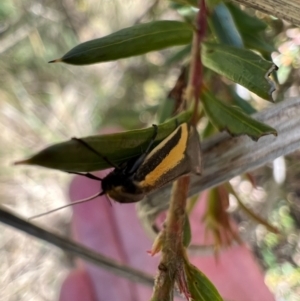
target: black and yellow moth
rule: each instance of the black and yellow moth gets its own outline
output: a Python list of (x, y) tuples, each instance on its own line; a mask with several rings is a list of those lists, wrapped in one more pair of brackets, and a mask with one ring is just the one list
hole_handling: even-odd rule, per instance
[[(120, 203), (128, 203), (137, 202), (143, 199), (145, 195), (173, 181), (182, 176), (190, 173), (201, 174), (201, 154), (199, 137), (197, 132), (194, 127), (184, 122), (176, 128), (172, 133), (151, 150), (158, 129), (154, 125), (154, 134), (145, 153), (137, 158), (128, 161), (120, 166), (116, 166), (112, 163), (108, 161), (115, 169), (104, 178), (99, 178), (89, 173), (76, 173), (102, 182), (102, 191), (94, 197), (105, 194)], [(98, 155), (107, 161), (107, 158), (103, 157), (100, 153), (93, 149), (83, 141), (75, 138), (79, 142), (83, 144)]]
[[(105, 194), (120, 203), (132, 203), (140, 201), (149, 193), (177, 179), (182, 176), (192, 173), (199, 175), (201, 174), (201, 165), (202, 161), (199, 137), (195, 128), (187, 123), (182, 123), (173, 132), (153, 148), (154, 141), (157, 134), (157, 126), (153, 125), (154, 131), (153, 136), (146, 150), (142, 155), (125, 162), (119, 166), (116, 165), (103, 155), (81, 139), (72, 138), (99, 156), (115, 169), (102, 179), (90, 173), (68, 172), (79, 175), (102, 182), (102, 190), (98, 193), (86, 199), (80, 200), (72, 203), (72, 205), (85, 202)], [(31, 218), (39, 217), (71, 205), (69, 204), (35, 216)]]

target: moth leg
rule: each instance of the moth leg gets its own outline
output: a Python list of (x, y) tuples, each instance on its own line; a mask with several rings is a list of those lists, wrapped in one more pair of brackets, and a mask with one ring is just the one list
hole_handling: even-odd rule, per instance
[(90, 179), (96, 180), (98, 181), (102, 181), (102, 178), (100, 178), (92, 174), (87, 172), (88, 173), (84, 173), (69, 171), (67, 171), (67, 173), (74, 174), (86, 177)]
[(98, 156), (100, 157), (107, 163), (111, 166), (117, 169), (120, 169), (119, 166), (118, 166), (112, 162), (105, 156), (102, 155), (102, 154), (92, 147), (87, 143), (83, 140), (79, 138), (73, 137), (72, 140), (74, 140), (78, 142), (94, 153)]
[(158, 133), (158, 129), (157, 125), (154, 124), (152, 125), (154, 129), (153, 135), (149, 144), (145, 152), (145, 154), (148, 154), (151, 150), (152, 147), (154, 143)]
[(147, 155), (148, 155), (152, 148), (155, 141), (155, 139), (158, 133), (158, 129), (157, 125), (154, 124), (152, 125), (154, 129), (153, 135), (150, 142), (147, 147), (147, 148), (144, 153), (141, 154), (134, 163), (130, 170), (128, 172), (129, 175), (131, 175), (135, 173), (136, 171), (144, 161)]

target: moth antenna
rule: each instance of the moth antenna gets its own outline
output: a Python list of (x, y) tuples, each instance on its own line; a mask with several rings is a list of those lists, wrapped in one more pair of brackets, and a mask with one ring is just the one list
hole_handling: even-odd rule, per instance
[(90, 179), (96, 180), (98, 181), (102, 181), (103, 179), (92, 174), (87, 172), (88, 173), (83, 173), (70, 171), (66, 171), (67, 173), (74, 174), (86, 177)]
[(88, 149), (94, 153), (98, 156), (100, 157), (107, 163), (113, 167), (117, 169), (119, 169), (121, 168), (109, 160), (106, 156), (104, 156), (99, 152), (83, 140), (79, 138), (73, 137), (72, 140), (74, 140), (80, 143)]
[(90, 201), (96, 198), (96, 197), (104, 195), (105, 194), (102, 190), (102, 192), (96, 194), (96, 195), (80, 200), (67, 204), (57, 208), (51, 210), (31, 217), (28, 219), (31, 220), (39, 217), (44, 216), (57, 211), (64, 208), (75, 205), (89, 201)]

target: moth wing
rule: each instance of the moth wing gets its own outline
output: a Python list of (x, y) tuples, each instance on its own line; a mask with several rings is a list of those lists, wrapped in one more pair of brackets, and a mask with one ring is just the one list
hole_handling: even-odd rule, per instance
[(180, 177), (188, 174), (193, 173), (197, 175), (201, 175), (202, 167), (202, 157), (201, 150), (200, 141), (198, 133), (194, 127), (190, 125), (189, 129), (189, 133), (188, 138), (187, 145), (183, 159), (179, 161), (177, 165), (163, 174), (159, 180), (159, 182), (155, 188), (158, 188), (163, 186), (170, 182), (174, 181)]
[(191, 167), (190, 169), (189, 163), (190, 161), (185, 158), (182, 160), (172, 169), (163, 174), (158, 180), (155, 184), (155, 187), (147, 187), (146, 185), (145, 189), (146, 191), (150, 191), (156, 189), (157, 189), (169, 183), (174, 181), (180, 177), (189, 174), (191, 171)]
[[(168, 156), (161, 159), (161, 161), (157, 160), (157, 165), (155, 169), (148, 170), (148, 165), (146, 164), (141, 166), (141, 168), (137, 171), (136, 184), (138, 186), (146, 193), (159, 188), (173, 181), (182, 176), (190, 173), (201, 174), (201, 153), (199, 137), (195, 128), (185, 123), (181, 125), (167, 138), (168, 142), (163, 144), (153, 156), (153, 158), (159, 159), (159, 154), (164, 152), (166, 148), (172, 158), (172, 159), (169, 165), (164, 163), (169, 159)], [(174, 154), (171, 155), (171, 150), (175, 150)]]
[(190, 172), (191, 172), (197, 175), (201, 175), (202, 171), (202, 157), (200, 141), (198, 133), (194, 127), (190, 126), (189, 134), (188, 143), (186, 151), (186, 156), (189, 161)]

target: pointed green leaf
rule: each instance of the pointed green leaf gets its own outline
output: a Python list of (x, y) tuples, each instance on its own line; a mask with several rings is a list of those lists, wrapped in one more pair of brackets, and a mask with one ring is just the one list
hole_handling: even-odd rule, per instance
[(250, 15), (244, 11), (242, 10), (236, 5), (232, 3), (226, 3), (226, 5), (230, 11), (235, 22), (238, 28), (242, 31), (253, 32), (257, 32), (265, 30), (267, 28), (267, 24), (261, 20), (256, 17)]
[(207, 277), (196, 267), (191, 264), (186, 260), (184, 262), (184, 268), (190, 296), (191, 294), (191, 299), (194, 301), (224, 301), (215, 287)]
[(164, 122), (172, 116), (175, 106), (175, 102), (172, 98), (168, 97), (162, 101), (158, 110), (157, 117), (159, 123), (163, 123)]
[(272, 134), (277, 136), (276, 130), (269, 126), (254, 119), (242, 112), (242, 110), (235, 107), (229, 106), (223, 103), (217, 99), (208, 91), (204, 91), (202, 94), (202, 103), (205, 111), (208, 117), (213, 124), (220, 130), (225, 130), (231, 134), (232, 136), (236, 136), (244, 134), (247, 135), (256, 141), (262, 136)]
[(235, 24), (230, 12), (223, 2), (215, 7), (213, 12), (208, 20), (210, 27), (220, 43), (237, 47), (242, 48), (243, 46), (243, 41), (239, 32)]
[(269, 55), (272, 53), (271, 52), (275, 51), (275, 47), (272, 45), (266, 42), (266, 41), (262, 36), (261, 34), (249, 33), (242, 33), (242, 35), (245, 45), (247, 48), (256, 50), (263, 54), (267, 54)]
[[(109, 164), (90, 150), (75, 140), (70, 140), (65, 142), (59, 143), (48, 147), (26, 160), (16, 162), (15, 164), (23, 164), (36, 165), (66, 171), (70, 171), (85, 172), (99, 170), (111, 167)], [(144, 129), (136, 130), (113, 134), (92, 136), (82, 138), (85, 142), (115, 164), (118, 165), (141, 154), (146, 149), (153, 134), (153, 127)], [(180, 124), (189, 120), (191, 116), (191, 112), (185, 112), (158, 126), (158, 133), (155, 142), (156, 145), (165, 138), (176, 128), (176, 124)]]
[(226, 6), (230, 11), (236, 25), (241, 35), (245, 45), (249, 49), (254, 49), (264, 54), (269, 54), (276, 49), (272, 45), (267, 42), (263, 36), (263, 31), (267, 28), (267, 24), (261, 20), (254, 16), (249, 15), (249, 14), (242, 10), (237, 6), (231, 3), (227, 3)]
[(245, 87), (265, 99), (269, 99), (273, 91), (275, 90), (273, 82), (267, 79), (267, 77), (271, 71), (276, 70), (275, 65), (271, 62), (264, 59), (257, 54), (249, 50), (232, 47), (227, 45), (208, 43), (202, 43), (202, 54), (203, 64), (208, 68), (216, 72)]
[(242, 109), (245, 113), (249, 115), (253, 114), (257, 112), (251, 105), (250, 103), (239, 96), (235, 91), (231, 91), (232, 99), (233, 99), (233, 103), (236, 107), (237, 106)]
[(210, 137), (214, 134), (216, 134), (217, 130), (210, 121), (209, 119), (208, 122), (205, 128), (201, 134), (201, 137), (203, 140)]
[(62, 62), (70, 64), (79, 65), (91, 64), (115, 60), (143, 54), (150, 52), (174, 46), (187, 44), (191, 42), (193, 33), (191, 26), (184, 22), (172, 21), (156, 21), (150, 23), (140, 24), (120, 30), (107, 36), (80, 44), (69, 51), (60, 59), (54, 60), (49, 62)]

